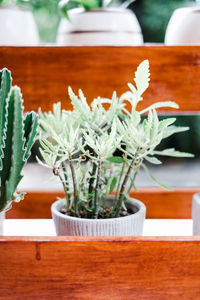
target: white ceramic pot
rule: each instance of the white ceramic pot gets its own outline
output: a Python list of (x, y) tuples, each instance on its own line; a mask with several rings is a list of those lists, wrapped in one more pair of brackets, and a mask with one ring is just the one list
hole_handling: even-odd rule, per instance
[[(60, 212), (60, 208), (65, 204), (65, 199), (59, 200), (53, 203), (51, 208), (53, 220), (54, 220), (57, 235), (76, 236), (131, 236), (142, 235), (143, 230), (143, 226), (146, 213), (146, 209), (145, 205), (141, 202), (135, 199), (130, 199), (126, 206), (134, 213), (132, 215), (123, 217), (106, 219), (90, 219), (78, 218), (65, 215)], [(109, 203), (113, 201), (110, 197)]]
[(0, 212), (0, 235), (3, 235), (3, 224), (5, 217), (5, 212)]
[(114, 8), (107, 8), (103, 9), (90, 10), (86, 11), (82, 9), (74, 9), (69, 11), (69, 15), (71, 22), (66, 19), (62, 19), (58, 30), (57, 41), (57, 45), (73, 46), (82, 45), (119, 45), (128, 46), (143, 45), (143, 38), (140, 26), (137, 19), (135, 15), (132, 11), (128, 9)]
[(200, 193), (197, 193), (193, 195), (192, 207), (192, 211), (193, 227), (193, 235), (200, 235)]
[(168, 45), (200, 45), (200, 7), (191, 7), (176, 9), (173, 14), (171, 18), (167, 27), (165, 38), (165, 44)]
[(37, 29), (32, 13), (28, 9), (16, 7), (5, 7), (1, 6), (0, 9), (0, 45), (13, 46), (34, 46), (39, 45), (39, 37)]

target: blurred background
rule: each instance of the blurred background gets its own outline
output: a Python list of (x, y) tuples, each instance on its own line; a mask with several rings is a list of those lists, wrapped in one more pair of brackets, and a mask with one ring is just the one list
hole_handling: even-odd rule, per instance
[[(159, 43), (163, 43), (166, 29), (167, 25), (172, 14), (175, 9), (182, 7), (191, 6), (195, 5), (195, 0), (169, 0), (165, 1), (161, 0), (135, 0), (129, 7), (136, 15), (140, 24), (144, 38), (144, 42)], [(58, 7), (59, 0), (0, 0), (0, 5), (15, 5), (27, 7), (31, 9), (33, 13), (39, 32), (40, 39), (42, 43), (54, 43), (56, 40), (56, 36), (61, 17)]]

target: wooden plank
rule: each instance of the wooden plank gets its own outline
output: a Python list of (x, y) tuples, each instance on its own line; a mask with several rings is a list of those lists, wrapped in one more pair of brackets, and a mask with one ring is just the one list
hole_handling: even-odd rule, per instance
[(180, 104), (181, 110), (194, 111), (200, 111), (200, 103), (199, 99), (200, 91), (200, 47), (174, 47), (158, 46), (146, 47), (141, 47), (0, 47), (0, 68), (5, 67), (9, 68), (12, 72), (14, 83), (20, 86), (24, 95), (26, 111), (33, 109), (37, 111), (40, 106), (45, 110), (51, 109), (53, 102), (61, 101), (66, 109), (72, 108), (67, 100), (67, 86), (71, 85), (73, 89), (77, 92), (78, 88), (82, 89), (90, 101), (95, 97), (99, 96), (106, 97), (110, 97), (114, 89), (120, 94), (127, 90), (127, 82), (132, 81), (137, 66), (143, 59), (149, 59), (151, 67), (151, 85), (148, 91), (145, 95), (145, 106), (159, 100), (173, 100)]
[(142, 201), (146, 205), (147, 209), (147, 218), (164, 219), (187, 219), (191, 218), (192, 200), (193, 194), (200, 192), (200, 188), (186, 188), (175, 188), (175, 190), (171, 192), (157, 188), (147, 188), (141, 189), (136, 193), (132, 192), (130, 196), (137, 198)]
[[(192, 195), (195, 193), (200, 192), (200, 188), (176, 188), (173, 192), (169, 192), (158, 188), (142, 188), (144, 189), (139, 189), (137, 193), (133, 192), (132, 191), (131, 196), (136, 198), (144, 202), (147, 207), (147, 218), (166, 218), (185, 219), (191, 218), (191, 213)], [(19, 203), (14, 203), (12, 209), (7, 212), (7, 218), (34, 218), (32, 219), (41, 218), (51, 218), (50, 205), (55, 201), (57, 197), (64, 197), (64, 193), (54, 191), (56, 192), (33, 191), (29, 191), (26, 196), (24, 200)]]
[(18, 238), (0, 237), (0, 299), (4, 300), (27, 299), (92, 299), (99, 300), (110, 299), (114, 300), (133, 299), (199, 299), (200, 291), (200, 237), (173, 238), (147, 238), (143, 237), (123, 238), (71, 238), (67, 237), (41, 238)]

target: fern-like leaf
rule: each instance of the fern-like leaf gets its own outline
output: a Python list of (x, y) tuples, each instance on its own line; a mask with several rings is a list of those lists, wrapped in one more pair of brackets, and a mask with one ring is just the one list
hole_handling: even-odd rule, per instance
[(149, 65), (149, 61), (148, 60), (144, 60), (138, 67), (136, 73), (135, 71), (135, 76), (134, 80), (136, 84), (138, 94), (139, 98), (145, 91), (148, 88), (150, 79)]

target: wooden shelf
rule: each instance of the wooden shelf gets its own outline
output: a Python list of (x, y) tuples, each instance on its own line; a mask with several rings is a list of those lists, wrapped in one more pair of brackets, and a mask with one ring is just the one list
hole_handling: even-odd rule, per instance
[[(187, 219), (191, 218), (191, 214), (192, 196), (195, 193), (200, 192), (200, 188), (190, 188), (182, 187), (184, 188), (177, 187), (179, 188), (174, 188), (174, 191), (168, 191), (158, 188), (139, 188), (137, 193), (132, 191), (131, 196), (144, 202), (147, 208), (147, 218), (160, 219)], [(26, 199), (19, 204), (17, 203), (13, 203), (13, 209), (7, 212), (7, 218), (23, 218), (37, 219), (51, 218), (50, 205), (59, 197), (64, 197), (63, 193), (59, 191), (28, 191), (26, 195)]]
[(1, 288), (0, 299), (170, 299), (198, 299), (200, 292), (200, 237), (178, 237), (174, 238), (166, 237), (152, 238), (141, 237), (119, 238), (55, 237), (23, 237), (19, 238), (13, 237), (0, 237), (0, 265), (1, 269), (0, 276)]
[[(113, 299), (159, 299), (200, 299), (200, 237), (191, 237), (110, 237), (95, 238), (79, 237), (0, 237), (0, 300), (54, 299)], [(67, 86), (71, 85), (74, 90), (82, 88), (89, 100), (100, 95), (104, 97), (111, 97), (113, 90), (120, 94), (127, 90), (127, 83), (132, 81), (136, 67), (144, 59), (149, 59), (151, 68), (151, 85), (145, 96), (145, 105), (153, 103), (158, 100), (175, 100), (180, 106), (181, 110), (172, 112), (200, 112), (200, 47), (185, 47), (145, 46), (142, 47), (0, 47), (0, 68), (7, 67), (12, 71), (14, 83), (20, 86), (24, 95), (26, 110), (37, 110), (41, 106), (43, 110), (50, 110), (54, 101), (61, 101), (64, 108), (71, 108), (67, 99)], [(136, 197), (144, 201), (147, 206), (147, 217), (152, 218), (190, 218), (192, 194), (200, 191), (200, 186), (199, 189), (180, 188), (171, 193), (153, 189), (141, 189)], [(49, 208), (56, 196), (57, 192), (47, 193), (38, 191), (27, 194), (25, 201), (17, 205), (8, 213), (8, 217), (16, 218), (50, 218)]]

